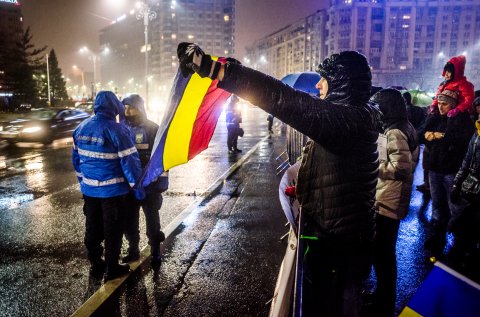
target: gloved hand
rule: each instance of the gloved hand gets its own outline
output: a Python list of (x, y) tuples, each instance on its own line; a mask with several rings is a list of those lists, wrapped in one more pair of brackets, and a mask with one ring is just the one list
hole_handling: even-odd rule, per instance
[(447, 117), (455, 117), (460, 111), (459, 112), (458, 108), (453, 108), (455, 109), (451, 109), (449, 112), (448, 110)]
[(427, 141), (432, 141), (434, 138), (434, 133), (430, 131), (426, 131), (428, 132), (425, 132), (424, 136)]
[[(197, 44), (193, 43), (182, 42), (178, 45), (177, 50), (177, 55), (179, 60), (181, 73), (185, 77), (195, 72), (199, 74), (201, 78), (208, 77), (212, 72), (212, 65), (219, 69), (218, 70), (212, 74), (211, 78), (215, 79), (217, 75), (221, 65), (220, 63), (212, 60), (210, 55), (206, 55), (203, 51)], [(218, 67), (216, 64), (218, 63)]]
[(450, 192), (450, 199), (452, 203), (456, 203), (460, 202), (461, 198), (461, 191), (459, 187), (455, 185), (454, 184)]
[(135, 198), (138, 200), (144, 200), (146, 196), (145, 190), (143, 188), (141, 189), (137, 188), (135, 189), (134, 190)]

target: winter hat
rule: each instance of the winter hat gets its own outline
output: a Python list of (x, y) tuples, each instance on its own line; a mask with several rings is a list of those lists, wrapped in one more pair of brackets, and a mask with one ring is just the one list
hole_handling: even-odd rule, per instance
[(455, 91), (449, 90), (443, 90), (438, 96), (438, 101), (442, 101), (447, 103), (451, 105), (452, 108), (456, 107), (458, 102), (458, 95)]
[(473, 102), (473, 107), (480, 106), (480, 96), (479, 96), (475, 98)]
[(143, 108), (144, 106), (144, 101), (142, 97), (137, 94), (133, 94), (123, 99), (122, 102), (124, 105), (128, 105), (138, 109), (141, 107)]
[(366, 58), (363, 54), (355, 51), (343, 51), (337, 54), (333, 54), (325, 59), (318, 66), (316, 70), (321, 77), (325, 78), (328, 84), (328, 92), (325, 100), (336, 103), (360, 103), (367, 102), (370, 97), (370, 94), (372, 85), (371, 81), (372, 77), (370, 67)]

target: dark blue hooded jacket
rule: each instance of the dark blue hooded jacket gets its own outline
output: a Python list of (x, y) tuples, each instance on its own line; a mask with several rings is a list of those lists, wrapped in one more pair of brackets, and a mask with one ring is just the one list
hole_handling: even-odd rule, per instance
[[(126, 117), (126, 122), (133, 134), (133, 141), (140, 157), (142, 168), (146, 168), (150, 160), (156, 136), (159, 126), (155, 123), (148, 119), (144, 106), (144, 100), (138, 94), (133, 94), (122, 100), (123, 105), (128, 105), (136, 109), (141, 113), (137, 116), (131, 117)], [(168, 170), (145, 188), (145, 193), (154, 193), (163, 192), (168, 189)]]
[[(73, 140), (72, 161), (84, 195), (92, 197), (105, 198), (123, 195), (129, 192), (140, 175), (141, 167), (139, 156), (137, 150), (132, 141), (133, 137), (130, 130), (122, 121), (124, 114), (124, 106), (111, 91), (100, 91), (96, 98), (94, 108), (95, 115), (85, 121), (77, 127), (73, 134)], [(115, 122), (118, 114), (121, 119), (121, 123)]]

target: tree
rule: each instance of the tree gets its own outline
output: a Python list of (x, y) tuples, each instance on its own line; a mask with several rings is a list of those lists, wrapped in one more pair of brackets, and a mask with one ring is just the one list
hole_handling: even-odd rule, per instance
[(43, 54), (47, 47), (45, 46), (38, 49), (31, 43), (33, 37), (30, 33), (30, 28), (27, 29), (18, 43), (17, 41), (15, 48), (9, 52), (8, 51), (7, 64), (5, 70), (5, 77), (9, 88), (12, 92), (17, 103), (25, 102), (33, 104), (36, 103), (38, 95), (38, 83), (40, 79), (40, 68), (42, 64)]
[[(63, 101), (68, 99), (66, 88), (66, 83), (62, 74), (62, 72), (58, 65), (58, 60), (55, 52), (53, 48), (48, 55), (49, 72), (50, 84), (50, 94), (52, 105), (58, 104), (58, 101)], [(46, 63), (44, 63), (42, 69), (41, 79), (41, 83), (40, 96), (43, 98), (48, 99), (48, 87), (46, 67)]]

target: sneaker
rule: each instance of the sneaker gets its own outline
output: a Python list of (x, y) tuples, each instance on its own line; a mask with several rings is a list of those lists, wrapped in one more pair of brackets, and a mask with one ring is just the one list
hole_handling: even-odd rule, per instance
[(240, 153), (243, 151), (237, 148), (233, 150), (235, 153)]
[(135, 252), (137, 253), (128, 253), (128, 255), (122, 258), (122, 263), (128, 263), (133, 262), (139, 260), (140, 256), (139, 252)]
[(107, 269), (104, 280), (105, 282), (118, 278), (127, 274), (130, 272), (130, 266), (127, 264), (116, 264), (118, 265), (111, 268), (107, 267)]
[(89, 271), (89, 275), (94, 278), (101, 279), (103, 276), (104, 275), (106, 266), (105, 261), (102, 260), (98, 262), (92, 264)]
[(235, 150), (231, 149), (229, 149), (228, 152), (230, 154), (234, 154), (235, 152)]

